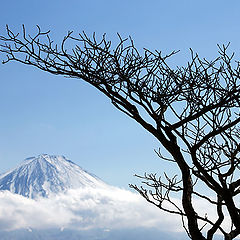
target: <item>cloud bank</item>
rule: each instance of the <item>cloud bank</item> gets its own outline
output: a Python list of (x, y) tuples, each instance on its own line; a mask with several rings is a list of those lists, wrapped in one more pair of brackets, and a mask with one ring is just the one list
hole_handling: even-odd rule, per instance
[(113, 187), (108, 189), (95, 189), (91, 188), (70, 190), (68, 192), (54, 196), (48, 199), (43, 198), (35, 200), (29, 199), (22, 196), (5, 191), (0, 191), (0, 230), (14, 230), (22, 228), (28, 228), (41, 229), (52, 228), (86, 230), (97, 228), (101, 228), (107, 231), (112, 229), (133, 228), (139, 227), (152, 228), (157, 228), (164, 231), (182, 231), (180, 220), (175, 216), (169, 215), (164, 213), (148, 203), (137, 194), (120, 188)]

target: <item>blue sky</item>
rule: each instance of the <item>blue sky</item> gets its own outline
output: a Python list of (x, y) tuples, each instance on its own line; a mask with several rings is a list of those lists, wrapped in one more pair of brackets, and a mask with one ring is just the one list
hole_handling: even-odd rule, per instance
[[(33, 68), (15, 63), (10, 63), (6, 65), (0, 65), (0, 113), (0, 173), (13, 167), (25, 158), (43, 153), (64, 155), (89, 171), (94, 173), (111, 184), (127, 188), (127, 184), (136, 182), (133, 173), (156, 172), (160, 173), (170, 167), (159, 161), (153, 149), (158, 147), (158, 143), (135, 122), (113, 108), (109, 100), (80, 80), (67, 79), (60, 76), (53, 76)], [(173, 62), (179, 65), (186, 63), (189, 56), (189, 48), (192, 48), (202, 56), (212, 60), (217, 54), (217, 43), (221, 44), (231, 42), (230, 50), (235, 51), (238, 55), (240, 49), (239, 44), (240, 2), (236, 0), (226, 1), (221, 0), (206, 1), (178, 0), (160, 1), (124, 0), (120, 1), (106, 0), (91, 0), (87, 1), (75, 0), (51, 0), (27, 0), (17, 1), (9, 0), (1, 3), (0, 26), (0, 34), (4, 34), (6, 23), (15, 31), (19, 31), (23, 23), (31, 33), (37, 24), (45, 30), (52, 29), (52, 38), (59, 42), (69, 29), (77, 33), (84, 30), (89, 34), (95, 33), (100, 36), (105, 32), (110, 40), (117, 41), (116, 32), (125, 37), (131, 35), (139, 49), (145, 47), (152, 50), (157, 49), (167, 53), (173, 50), (182, 50)], [(1, 53), (0, 60), (5, 59)]]

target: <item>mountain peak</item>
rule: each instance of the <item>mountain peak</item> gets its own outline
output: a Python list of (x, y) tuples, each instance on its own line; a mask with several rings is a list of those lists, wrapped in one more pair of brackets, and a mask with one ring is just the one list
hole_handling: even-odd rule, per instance
[(102, 181), (100, 179), (84, 170), (79, 166), (66, 158), (67, 157), (62, 156), (43, 154), (41, 154), (36, 157), (31, 157), (27, 158), (18, 166), (12, 170), (0, 175), (0, 190), (8, 190), (15, 193), (31, 198), (44, 197), (48, 197), (54, 194), (65, 191), (71, 189), (90, 187), (98, 188), (99, 187), (104, 187), (108, 186)]
[(24, 163), (26, 161), (31, 161), (44, 160), (51, 161), (51, 159), (56, 159), (56, 158), (60, 160), (60, 159), (68, 161), (68, 160), (65, 156), (61, 155), (52, 155), (44, 153), (41, 154), (40, 154), (37, 156), (27, 157), (29, 158), (24, 159)]

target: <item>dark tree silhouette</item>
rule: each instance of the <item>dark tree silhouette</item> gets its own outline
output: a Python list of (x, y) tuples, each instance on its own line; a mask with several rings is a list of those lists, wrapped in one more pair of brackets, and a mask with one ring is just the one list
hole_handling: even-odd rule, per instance
[[(233, 239), (240, 234), (240, 212), (239, 205), (240, 181), (239, 177), (240, 163), (239, 157), (240, 153), (240, 124), (240, 63), (233, 60), (233, 56), (227, 53), (227, 45), (219, 46), (218, 57), (212, 61), (201, 58), (191, 50), (191, 57), (186, 66), (173, 68), (169, 66), (168, 61), (176, 52), (163, 56), (161, 52), (144, 49), (142, 55), (136, 48), (131, 38), (123, 39), (119, 36), (119, 44), (113, 47), (111, 42), (106, 40), (105, 35), (98, 41), (95, 36), (88, 37), (84, 32), (74, 37), (72, 31), (66, 35), (60, 45), (55, 45), (51, 39), (48, 32), (42, 32), (39, 26), (35, 35), (28, 35), (23, 25), (22, 34), (16, 34), (7, 27), (6, 35), (0, 36), (1, 46), (1, 52), (6, 54), (6, 59), (2, 62), (16, 61), (33, 66), (50, 73), (84, 80), (96, 88), (108, 97), (116, 108), (123, 112), (140, 124), (143, 128), (154, 136), (160, 142), (160, 148), (157, 154), (164, 160), (172, 162), (178, 167), (180, 174), (170, 177), (165, 172), (161, 179), (154, 174), (147, 174), (141, 177), (144, 186), (130, 185), (135, 189), (148, 201), (164, 211), (179, 215), (182, 219), (183, 226), (191, 239), (198, 240), (213, 239), (216, 234), (221, 234), (225, 240)], [(204, 202), (210, 206), (206, 209), (198, 209), (199, 202)], [(215, 214), (210, 214), (207, 209), (215, 209)], [(177, 201), (177, 195), (181, 195), (181, 202)], [(162, 154), (161, 149), (165, 149), (167, 154)], [(68, 52), (67, 48), (72, 48)]]

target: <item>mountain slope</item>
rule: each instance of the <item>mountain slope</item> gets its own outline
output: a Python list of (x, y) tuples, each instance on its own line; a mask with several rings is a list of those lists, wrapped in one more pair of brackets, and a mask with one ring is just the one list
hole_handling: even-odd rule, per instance
[(0, 190), (8, 190), (13, 193), (19, 194), (29, 198), (46, 197), (57, 193), (66, 191), (67, 189), (71, 189), (85, 187), (94, 187), (92, 188), (104, 187), (104, 189), (107, 185), (97, 177), (85, 171), (80, 167), (63, 156), (58, 156), (43, 154), (37, 157), (33, 157), (25, 159), (21, 164), (14, 169), (5, 173), (0, 176)]

